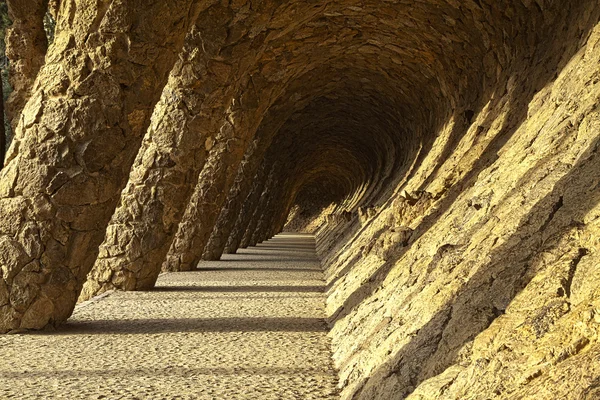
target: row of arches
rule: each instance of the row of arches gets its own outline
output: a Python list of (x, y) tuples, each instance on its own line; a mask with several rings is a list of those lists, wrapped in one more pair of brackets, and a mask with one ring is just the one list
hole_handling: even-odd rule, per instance
[[(463, 113), (485, 90), (506, 77), (505, 70), (511, 61), (506, 52), (519, 52), (521, 40), (535, 40), (534, 32), (523, 27), (542, 22), (547, 16), (531, 2), (516, 2), (510, 6), (473, 2), (386, 2), (363, 0), (265, 2), (196, 0), (155, 3), (61, 0), (56, 12), (56, 34), (38, 74), (27, 94), (28, 101), (15, 120), (15, 137), (1, 174), (0, 207), (0, 250), (3, 276), (0, 282), (0, 331), (41, 328), (66, 321), (81, 294), (84, 299), (107, 290), (142, 290), (151, 288), (162, 268), (173, 271), (193, 269), (204, 253), (209, 259), (264, 240), (281, 230), (299, 194), (309, 185), (315, 193), (334, 191), (335, 213), (355, 213), (359, 207), (382, 204), (433, 143), (439, 127), (454, 113)], [(497, 23), (504, 18), (511, 18), (510, 26)]]

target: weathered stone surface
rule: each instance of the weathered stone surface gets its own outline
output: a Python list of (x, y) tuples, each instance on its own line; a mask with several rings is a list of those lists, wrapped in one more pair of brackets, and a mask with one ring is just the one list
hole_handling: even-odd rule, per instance
[(152, 288), (169, 247), (165, 270), (191, 270), (202, 256), (213, 259), (267, 239), (284, 227), (315, 232), (328, 281), (328, 316), (342, 399), (595, 398), (598, 393), (599, 369), (597, 240), (600, 192), (598, 175), (600, 7), (597, 0), (537, 1), (445, 0), (399, 1), (343, 0), (318, 2), (204, 2), (196, 28), (154, 112), (149, 131), (145, 126), (187, 29), (179, 21), (191, 21), (179, 7), (154, 5), (146, 12), (169, 11), (149, 25), (128, 22), (139, 17), (133, 3), (117, 6), (136, 11), (88, 19), (77, 1), (62, 4), (56, 43), (20, 119), (19, 132), (0, 184), (0, 252), (0, 320), (4, 329), (39, 326), (66, 318), (68, 307), (96, 256), (96, 250), (122, 187), (121, 201), (109, 225), (89, 287), (90, 294), (113, 288), (129, 290)]
[[(270, 199), (269, 193), (273, 191), (277, 184), (276, 177), (278, 168), (281, 164), (275, 163), (271, 168), (269, 175), (267, 176), (262, 190), (257, 192), (258, 196), (251, 200), (255, 200), (254, 202), (250, 202), (248, 211), (250, 216), (247, 223), (242, 226), (243, 233), (239, 248), (245, 248), (249, 246), (261, 218), (266, 211), (266, 207)], [(242, 210), (243, 214), (246, 210)]]
[[(553, 8), (546, 10), (546, 25), (539, 25), (539, 32), (547, 31), (552, 39), (527, 45), (520, 43), (522, 33), (515, 31), (514, 54), (532, 53), (530, 57), (508, 59), (497, 84), (506, 85), (482, 97), (475, 113), (453, 113), (439, 129), (435, 142), (405, 179), (400, 180), (381, 208), (363, 207), (359, 219), (333, 220), (319, 232), (319, 243), (328, 271), (330, 288), (328, 304), (336, 362), (342, 383), (342, 398), (365, 399), (413, 398), (418, 399), (537, 398), (593, 398), (597, 392), (598, 368), (592, 360), (597, 357), (598, 325), (595, 316), (599, 289), (588, 266), (599, 246), (594, 238), (599, 210), (597, 186), (598, 95), (597, 64), (600, 58), (597, 4), (569, 3), (563, 11)], [(559, 40), (549, 32), (560, 30), (564, 33)]]
[(239, 214), (225, 246), (224, 251), (225, 254), (234, 254), (240, 246), (252, 218), (260, 200), (261, 195), (268, 179), (266, 166), (263, 164), (260, 168), (253, 182), (252, 186), (248, 195), (244, 201)]
[[(241, 161), (246, 150), (248, 138), (241, 135), (236, 135), (234, 125), (228, 123), (222, 127), (216, 139), (216, 144), (212, 150), (198, 179), (198, 183), (192, 195), (177, 234), (173, 247), (178, 255), (182, 265), (174, 265), (174, 269), (180, 271), (188, 271), (194, 269), (196, 264), (200, 261), (204, 249), (209, 239), (222, 207), (227, 198), (227, 194), (232, 185)], [(156, 278), (160, 269), (160, 265), (156, 272)]]
[(150, 128), (146, 134), (130, 175), (129, 181), (121, 196), (121, 201), (110, 223), (95, 266), (82, 294), (82, 300), (108, 290), (119, 289), (142, 289), (152, 287), (172, 241), (186, 205), (189, 201), (209, 151), (213, 148), (219, 121), (226, 111), (222, 100), (232, 96), (233, 87), (223, 85), (221, 78), (209, 71), (210, 60), (218, 56), (219, 47), (212, 47), (204, 52), (197, 52), (203, 41), (213, 34), (204, 23), (214, 17), (221, 8), (213, 5), (202, 11), (193, 30), (188, 34), (182, 55), (171, 72), (170, 78), (154, 111)]
[(257, 173), (262, 159), (259, 154), (263, 154), (270, 143), (269, 138), (265, 134), (249, 146), (232, 185), (226, 201), (223, 206), (218, 219), (214, 227), (208, 242), (205, 247), (202, 259), (207, 261), (218, 260), (224, 252), (228, 239), (232, 233), (235, 224), (239, 217), (244, 201), (248, 196), (252, 187), (253, 179), (258, 178)]
[(7, 30), (5, 41), (6, 45), (6, 55), (9, 59), (9, 71), (10, 84), (13, 90), (7, 102), (6, 109), (7, 117), (14, 131), (22, 111), (29, 97), (39, 70), (43, 66), (48, 44), (44, 24), (44, 17), (48, 9), (48, 0), (7, 0), (8, 11), (12, 24)]
[[(147, 125), (152, 108), (156, 102), (182, 44), (189, 21), (195, 14), (191, 0), (183, 0), (168, 5), (161, 3), (150, 5), (135, 13), (131, 13), (132, 2), (111, 3), (82, 1), (67, 2), (62, 5), (58, 18), (55, 40), (22, 114), (0, 178), (0, 209), (5, 210), (0, 236), (4, 289), (14, 296), (16, 303), (5, 307), (0, 332), (25, 328), (36, 329), (66, 320), (71, 313), (86, 276), (92, 266), (109, 219)], [(31, 279), (30, 274), (38, 275), (37, 285), (26, 291), (17, 282)], [(26, 269), (33, 262), (40, 263), (36, 271)]]

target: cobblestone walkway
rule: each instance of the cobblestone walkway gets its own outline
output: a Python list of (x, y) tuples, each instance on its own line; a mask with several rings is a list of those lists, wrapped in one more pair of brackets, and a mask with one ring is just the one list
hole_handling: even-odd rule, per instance
[(322, 273), (315, 255), (314, 240), (311, 236), (284, 234), (254, 248), (246, 249), (219, 262), (202, 262), (198, 272), (162, 274), (155, 290), (147, 292), (119, 292), (79, 306), (68, 323), (57, 331), (0, 336), (0, 399), (274, 399), (336, 399), (336, 376), (330, 360), (330, 345), (324, 320), (324, 301)]

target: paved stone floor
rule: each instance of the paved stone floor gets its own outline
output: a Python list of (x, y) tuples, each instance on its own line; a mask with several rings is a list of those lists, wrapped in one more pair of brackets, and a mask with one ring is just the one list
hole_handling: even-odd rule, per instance
[(155, 290), (147, 292), (112, 293), (105, 297), (79, 306), (67, 324), (56, 331), (0, 336), (0, 399), (274, 399), (336, 399), (336, 374), (332, 366), (329, 342), (324, 317), (323, 277), (314, 251), (314, 240), (311, 236), (284, 234), (239, 254), (224, 257), (224, 262), (201, 262), (199, 272), (162, 274)]

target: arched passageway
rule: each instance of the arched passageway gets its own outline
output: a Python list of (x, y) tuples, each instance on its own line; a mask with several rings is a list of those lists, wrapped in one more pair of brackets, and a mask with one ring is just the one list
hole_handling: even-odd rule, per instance
[[(55, 35), (49, 48), (43, 39), (20, 43), (13, 34), (6, 37), (14, 61), (24, 71), (10, 106), (15, 135), (0, 176), (0, 332), (32, 330), (64, 324), (78, 302), (109, 291), (145, 291), (153, 289), (161, 272), (192, 272), (202, 260), (211, 262), (258, 244), (287, 229), (314, 232), (327, 283), (327, 310), (335, 366), (339, 369), (341, 397), (351, 399), (430, 397), (522, 396), (546, 386), (573, 396), (573, 390), (549, 382), (569, 374), (569, 363), (555, 354), (593, 357), (597, 340), (593, 319), (597, 286), (590, 266), (596, 250), (598, 81), (600, 3), (596, 0), (566, 1), (517, 0), (508, 2), (435, 0), (407, 1), (342, 0), (273, 2), (180, 0), (164, 3), (86, 1), (36, 2), (37, 11), (25, 16), (17, 0), (10, 2), (14, 29), (26, 37), (39, 37), (44, 12), (57, 16)], [(577, 395), (593, 396), (595, 374), (589, 374)], [(565, 327), (583, 315), (591, 315), (577, 333)]]

